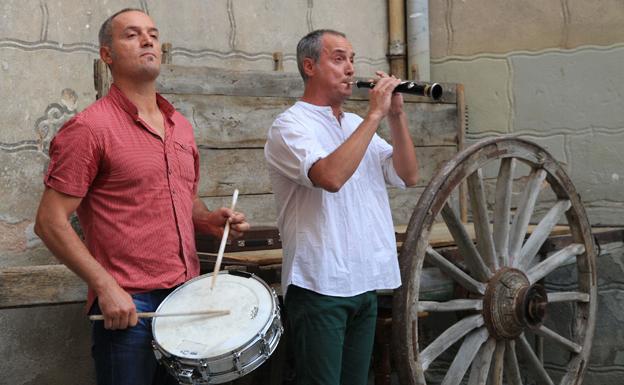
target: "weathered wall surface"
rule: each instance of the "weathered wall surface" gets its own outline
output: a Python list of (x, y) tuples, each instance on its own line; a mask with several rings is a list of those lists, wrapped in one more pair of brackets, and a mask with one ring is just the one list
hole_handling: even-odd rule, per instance
[(472, 141), (500, 134), (520, 135), (546, 146), (566, 167), (585, 204), (592, 224), (624, 224), (624, 178), (620, 175), (624, 146), (624, 77), (621, 64), (624, 58), (624, 3), (614, 0), (598, 1), (566, 0), (545, 2), (536, 0), (508, 1), (483, 0), (465, 1), (429, 1), (431, 34), (432, 80), (456, 82), (465, 84), (469, 118), (467, 140)]
[[(385, 55), (387, 43), (387, 12), (384, 0), (343, 0), (339, 1), (287, 0), (237, 0), (133, 1), (115, 0), (99, 1), (0, 0), (0, 98), (3, 102), (0, 108), (0, 247), (0, 267), (56, 263), (54, 259), (33, 233), (33, 220), (43, 187), (42, 178), (48, 159), (47, 150), (50, 140), (64, 122), (96, 99), (93, 81), (93, 60), (98, 57), (97, 33), (102, 22), (111, 14), (126, 7), (143, 9), (152, 16), (161, 32), (162, 41), (172, 43), (173, 64), (200, 65), (242, 70), (250, 69), (272, 71), (274, 67), (273, 52), (282, 52), (284, 71), (296, 72), (295, 46), (301, 36), (316, 28), (330, 28), (343, 31), (349, 36), (357, 53), (355, 64), (357, 72), (363, 76), (373, 75), (374, 69), (388, 69)], [(89, 326), (78, 305), (0, 311), (0, 374), (0, 384), (94, 384), (89, 348)], [(253, 210), (249, 219), (255, 220)], [(272, 199), (265, 204), (273, 206)]]
[[(507, 134), (520, 135), (543, 145), (565, 166), (583, 200), (592, 224), (624, 225), (624, 180), (621, 167), (624, 160), (624, 76), (622, 69), (624, 58), (624, 3), (616, 0), (594, 1), (571, 0), (549, 1), (530, 0), (514, 1), (481, 0), (461, 1), (429, 1), (431, 37), (432, 80), (465, 84), (467, 109), (469, 113), (467, 141), (471, 142), (488, 137)], [(614, 244), (603, 252), (598, 264), (599, 288), (599, 307), (594, 347), (584, 384), (620, 384), (623, 365), (621, 348), (623, 343), (620, 325), (623, 317), (621, 273), (624, 257), (621, 246)], [(555, 371), (561, 368), (552, 362), (548, 367)]]
[[(56, 262), (33, 234), (32, 223), (42, 188), (41, 178), (48, 159), (46, 146), (63, 122), (95, 100), (92, 63), (98, 55), (96, 31), (107, 16), (124, 7), (142, 8), (153, 16), (165, 41), (172, 43), (173, 63), (187, 65), (204, 65), (235, 69), (273, 70), (273, 52), (283, 52), (285, 71), (296, 72), (294, 50), (297, 40), (309, 30), (326, 27), (345, 31), (356, 49), (356, 71), (365, 77), (377, 68), (388, 69), (385, 56), (387, 42), (386, 5), (384, 0), (272, 0), (98, 1), (0, 0), (0, 112), (0, 263), (0, 267), (52, 263)], [(624, 224), (624, 180), (619, 169), (624, 156), (624, 77), (620, 66), (624, 57), (624, 4), (618, 0), (587, 1), (579, 0), (542, 1), (449, 0), (429, 2), (433, 81), (464, 83), (469, 111), (469, 141), (500, 134), (517, 134), (539, 142), (551, 150), (555, 157), (565, 163), (586, 205), (592, 223)], [(89, 352), (89, 326), (80, 312), (80, 305), (0, 311), (0, 384), (92, 384), (93, 376)], [(614, 330), (616, 337), (598, 332), (586, 383), (600, 384), (619, 383), (614, 377), (623, 370), (622, 353), (613, 347), (624, 345), (618, 325), (622, 322), (622, 247), (616, 246), (600, 259), (600, 330)]]

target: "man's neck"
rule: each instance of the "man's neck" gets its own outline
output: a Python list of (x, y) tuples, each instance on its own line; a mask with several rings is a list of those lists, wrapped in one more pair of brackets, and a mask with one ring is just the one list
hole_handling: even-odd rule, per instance
[(123, 93), (137, 108), (139, 115), (144, 115), (154, 113), (158, 108), (156, 100), (156, 90), (155, 81), (138, 83), (121, 78), (122, 79), (115, 79), (114, 83)]
[(339, 122), (342, 114), (342, 110), (343, 100), (332, 100), (321, 93), (317, 92), (306, 87), (302, 96), (301, 101), (311, 104), (319, 106), (327, 106), (331, 107), (333, 114)]

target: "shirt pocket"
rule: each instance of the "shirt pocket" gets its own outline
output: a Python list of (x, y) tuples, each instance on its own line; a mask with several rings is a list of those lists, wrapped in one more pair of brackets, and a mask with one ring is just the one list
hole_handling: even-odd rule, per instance
[(193, 184), (196, 178), (195, 171), (195, 161), (194, 150), (193, 146), (180, 142), (176, 141), (174, 142), (175, 154), (177, 159), (178, 167), (178, 171), (181, 178), (186, 182)]

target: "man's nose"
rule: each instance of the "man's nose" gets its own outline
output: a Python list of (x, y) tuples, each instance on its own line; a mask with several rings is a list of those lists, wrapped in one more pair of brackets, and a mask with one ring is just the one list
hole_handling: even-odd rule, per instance
[(141, 33), (141, 46), (145, 46), (152, 47), (154, 44), (153, 38), (149, 33), (145, 32), (143, 33)]
[(350, 76), (354, 74), (354, 63), (350, 61), (347, 61), (347, 66), (345, 70), (345, 73)]

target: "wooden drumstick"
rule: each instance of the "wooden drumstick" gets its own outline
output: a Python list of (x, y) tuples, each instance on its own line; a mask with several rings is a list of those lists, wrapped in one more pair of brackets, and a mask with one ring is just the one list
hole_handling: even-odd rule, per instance
[[(213, 289), (216, 283), (216, 279), (219, 272), (221, 263), (223, 256), (227, 240), (229, 234), (230, 224), (229, 219), (225, 225), (223, 236), (220, 245), (218, 252), (217, 259), (215, 263), (215, 268), (213, 274), (211, 285), (211, 289)], [(235, 189), (233, 195), (232, 199), (231, 210), (234, 210), (237, 200), (239, 192), (238, 189)]]
[[(214, 317), (226, 315), (230, 314), (230, 310), (206, 310), (204, 311), (183, 312), (167, 313), (145, 312), (138, 312), (137, 314), (138, 318), (150, 318), (163, 317), (186, 316), (196, 316), (201, 315), (209, 317)], [(90, 315), (88, 320), (96, 321), (100, 321), (104, 320), (104, 315)]]

